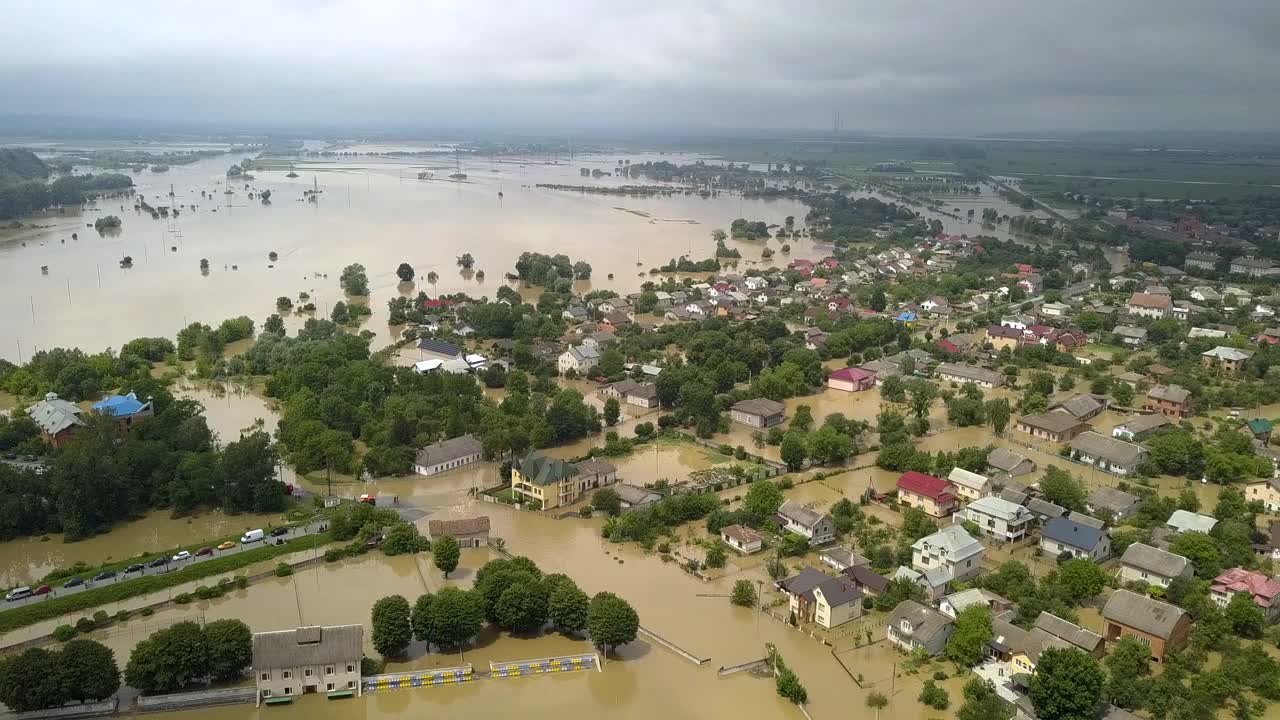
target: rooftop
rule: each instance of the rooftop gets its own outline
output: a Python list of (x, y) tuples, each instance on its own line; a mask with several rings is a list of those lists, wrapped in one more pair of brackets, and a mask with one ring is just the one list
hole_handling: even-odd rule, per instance
[(477, 516), (479, 517), (456, 519), (428, 519), (428, 534), (432, 539), (442, 536), (450, 536), (455, 537), (459, 536), (486, 533), (490, 532), (490, 520), (488, 516)]
[(1186, 614), (1183, 610), (1173, 605), (1126, 590), (1121, 589), (1112, 594), (1102, 612), (1104, 618), (1159, 638), (1168, 639), (1179, 621)]
[(252, 665), (255, 670), (350, 663), (359, 663), (362, 656), (363, 646), (363, 626), (358, 624), (333, 626), (310, 626), (289, 630), (254, 633), (252, 644)]
[(1180, 576), (1190, 566), (1190, 561), (1185, 557), (1142, 543), (1134, 543), (1127, 548), (1121, 559), (1122, 564), (1171, 578)]
[(478, 454), (484, 450), (482, 444), (475, 436), (469, 434), (441, 441), (419, 449), (416, 456), (416, 464), (425, 467), (429, 467), (461, 458)]
[(1137, 463), (1145, 451), (1141, 446), (1092, 431), (1087, 431), (1075, 437), (1070, 443), (1072, 449), (1093, 458), (1100, 458), (1117, 465), (1131, 466)]
[(1042, 530), (1042, 536), (1060, 543), (1090, 551), (1098, 545), (1105, 535), (1104, 531), (1071, 520), (1065, 517), (1056, 517), (1049, 520)]
[(939, 502), (950, 502), (956, 498), (950, 491), (950, 483), (942, 479), (914, 471), (909, 471), (900, 476), (897, 482), (897, 487), (902, 490), (934, 499)]
[(764, 398), (754, 398), (756, 399), (743, 400), (736, 403), (732, 406), (732, 410), (752, 415), (767, 417), (785, 413), (785, 404)]

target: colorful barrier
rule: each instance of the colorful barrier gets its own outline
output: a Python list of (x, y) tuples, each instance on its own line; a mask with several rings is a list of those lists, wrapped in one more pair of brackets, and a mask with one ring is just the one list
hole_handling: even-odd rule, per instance
[(497, 678), (516, 677), (596, 669), (594, 670), (601, 671), (598, 653), (529, 660), (502, 662), (490, 662), (490, 676)]
[(463, 666), (419, 671), (389, 675), (374, 676), (362, 679), (362, 690), (367, 693), (407, 688), (415, 688), (466, 683), (476, 679), (473, 667), (469, 664)]

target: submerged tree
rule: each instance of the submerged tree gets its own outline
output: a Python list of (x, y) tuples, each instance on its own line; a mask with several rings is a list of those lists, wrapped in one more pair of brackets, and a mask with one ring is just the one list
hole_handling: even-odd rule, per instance
[(411, 282), (415, 276), (415, 271), (413, 267), (405, 262), (401, 262), (396, 271), (397, 275), (402, 282)]

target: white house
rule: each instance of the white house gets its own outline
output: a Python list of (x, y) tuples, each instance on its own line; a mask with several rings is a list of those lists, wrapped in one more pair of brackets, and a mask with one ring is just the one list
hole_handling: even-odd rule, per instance
[(564, 374), (571, 370), (581, 375), (586, 373), (598, 364), (601, 355), (596, 349), (587, 345), (572, 346), (558, 357), (558, 368), (560, 373)]
[(949, 474), (948, 479), (955, 487), (955, 494), (964, 502), (971, 502), (992, 494), (992, 484), (990, 480), (982, 475), (957, 467)]
[(745, 554), (751, 554), (763, 549), (763, 538), (760, 533), (749, 527), (737, 524), (733, 524), (722, 528), (720, 534), (721, 540), (738, 552)]
[(1127, 548), (1121, 558), (1119, 576), (1124, 582), (1141, 582), (1166, 588), (1174, 579), (1191, 577), (1194, 568), (1187, 558), (1143, 543), (1134, 543)]
[(806, 538), (813, 545), (820, 545), (834, 541), (835, 535), (834, 520), (829, 516), (804, 506), (795, 500), (789, 499), (782, 504), (778, 511), (778, 516), (784, 521), (783, 525), (785, 530), (798, 534)]
[(1024, 507), (999, 497), (987, 496), (974, 501), (961, 510), (960, 516), (964, 519), (976, 523), (982, 534), (1005, 541), (1016, 541), (1026, 537), (1030, 525), (1033, 519), (1032, 514)]
[(971, 537), (961, 525), (952, 525), (937, 532), (922, 538), (912, 545), (913, 554), (912, 563), (913, 568), (925, 573), (941, 568), (951, 580), (963, 580), (978, 574), (981, 570), (984, 549), (980, 542)]

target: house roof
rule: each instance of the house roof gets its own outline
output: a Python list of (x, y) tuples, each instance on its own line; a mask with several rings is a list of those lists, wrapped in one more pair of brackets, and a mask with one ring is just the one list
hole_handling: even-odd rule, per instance
[(1253, 598), (1255, 603), (1265, 608), (1269, 608), (1276, 596), (1280, 594), (1280, 583), (1262, 573), (1241, 568), (1233, 568), (1219, 575), (1214, 581), (1211, 591), (1221, 593), (1249, 593)]
[(1014, 487), (1004, 487), (1000, 492), (999, 497), (1004, 500), (1020, 505), (1025, 505), (1028, 500), (1028, 493), (1019, 489)]
[(1148, 332), (1146, 328), (1124, 325), (1118, 325), (1113, 329), (1114, 333), (1123, 337), (1127, 337), (1145, 341)]
[(1086, 431), (1072, 439), (1070, 443), (1072, 449), (1094, 458), (1104, 459), (1114, 464), (1129, 466), (1136, 464), (1145, 452), (1141, 446), (1091, 431)]
[(1180, 576), (1189, 567), (1190, 561), (1185, 557), (1142, 543), (1134, 543), (1128, 547), (1122, 556), (1121, 563), (1131, 567), (1171, 578)]
[(74, 404), (59, 398), (56, 393), (46, 393), (45, 399), (29, 407), (26, 412), (41, 430), (50, 435), (54, 435), (70, 427), (85, 424), (79, 417), (81, 409)]
[(349, 663), (359, 663), (363, 649), (363, 626), (358, 624), (333, 626), (310, 626), (289, 630), (254, 633), (252, 644), (252, 665), (255, 670)]
[(1035, 621), (1034, 626), (1079, 648), (1089, 653), (1094, 653), (1103, 642), (1103, 636), (1061, 618), (1048, 612), (1042, 612)]
[(1023, 415), (1018, 422), (1024, 425), (1051, 433), (1058, 434), (1076, 428), (1084, 423), (1072, 414), (1064, 412), (1046, 412), (1029, 415)]
[(807, 528), (812, 528), (822, 521), (826, 515), (803, 505), (798, 501), (793, 499), (788, 499), (778, 508), (778, 514), (790, 519)]
[(837, 370), (831, 373), (830, 378), (837, 380), (856, 382), (875, 377), (875, 373), (862, 368), (852, 367), (845, 367)]
[(566, 352), (576, 361), (580, 362), (599, 359), (600, 354), (596, 348), (590, 345), (579, 345), (569, 347)]
[(468, 434), (438, 442), (422, 448), (417, 451), (416, 462), (419, 466), (429, 467), (461, 458), (481, 453), (483, 449), (482, 443), (473, 435)]
[(145, 408), (146, 404), (138, 400), (135, 393), (131, 392), (126, 395), (110, 395), (97, 402), (93, 403), (92, 408), (95, 412), (116, 417), (126, 417), (137, 413)]
[(858, 564), (847, 568), (842, 572), (861, 586), (865, 587), (875, 593), (881, 593), (887, 588), (890, 581), (889, 579), (875, 572), (867, 565)]
[(996, 385), (1004, 384), (1004, 375), (992, 370), (959, 363), (942, 363), (935, 370), (940, 375), (949, 375), (977, 382), (984, 382)]
[(637, 506), (649, 503), (661, 498), (661, 495), (645, 488), (639, 486), (623, 483), (619, 483), (612, 486), (614, 490), (622, 501), (632, 506)]
[(1103, 486), (1088, 496), (1087, 502), (1091, 507), (1108, 509), (1118, 513), (1126, 511), (1139, 504), (1140, 500), (1137, 496), (1115, 488)]
[(908, 622), (912, 628), (912, 636), (918, 639), (922, 644), (926, 643), (938, 633), (954, 623), (950, 618), (938, 611), (912, 600), (905, 600), (897, 605), (885, 621), (887, 625), (899, 626), (904, 621)]
[(539, 485), (548, 485), (559, 482), (563, 479), (575, 476), (579, 473), (577, 468), (557, 459), (533, 450), (521, 461), (519, 469), (522, 476), (529, 481)]
[(1166, 526), (1179, 532), (1200, 532), (1208, 534), (1218, 522), (1215, 518), (1201, 514), (1180, 509), (1173, 512), (1166, 522)]
[(1095, 414), (1104, 408), (1104, 404), (1092, 395), (1084, 394), (1077, 394), (1051, 407), (1050, 411), (1061, 411), (1067, 413), (1076, 418), (1081, 418), (1087, 415)]
[(1140, 293), (1134, 293), (1129, 300), (1129, 304), (1134, 306), (1157, 309), (1168, 309), (1171, 304), (1171, 298), (1167, 295), (1162, 294)]
[(989, 485), (989, 479), (977, 473), (972, 472), (959, 467), (954, 467), (948, 477), (948, 480), (952, 483), (977, 491), (981, 491)]
[(1104, 607), (1102, 615), (1106, 619), (1165, 640), (1169, 639), (1179, 620), (1185, 615), (1185, 611), (1173, 605), (1126, 590), (1121, 589), (1112, 594)]
[(816, 587), (832, 577), (816, 569), (808, 566), (803, 566), (798, 574), (784, 579), (778, 582), (778, 588), (792, 595), (801, 596), (811, 592)]
[(983, 551), (983, 547), (980, 542), (976, 540), (959, 524), (949, 526), (918, 540), (911, 546), (915, 550), (923, 550), (936, 549), (953, 558), (963, 558)]
[(1105, 535), (1105, 531), (1081, 524), (1064, 517), (1056, 517), (1049, 520), (1042, 529), (1042, 536), (1060, 543), (1085, 550), (1092, 551), (1101, 541)]
[(1024, 462), (1031, 462), (1031, 471), (1033, 471), (1036, 465), (1024, 456), (1020, 454), (1001, 447), (996, 447), (989, 454), (987, 458), (988, 465), (1008, 473), (1012, 473), (1018, 466)]
[(1044, 519), (1051, 519), (1060, 518), (1067, 514), (1067, 509), (1041, 498), (1035, 497), (1026, 502), (1027, 509), (1033, 514)]
[(870, 561), (864, 556), (847, 547), (838, 546), (823, 551), (822, 558), (829, 558), (847, 567), (858, 564), (869, 564)]
[(1190, 391), (1178, 385), (1155, 385), (1148, 393), (1148, 397), (1173, 403), (1185, 403), (1190, 396)]
[(1089, 515), (1078, 512), (1072, 511), (1067, 513), (1066, 517), (1075, 522), (1097, 529), (1101, 529), (1105, 527), (1105, 522), (1102, 520)]
[(815, 591), (820, 592), (828, 605), (834, 608), (860, 601), (864, 593), (853, 580), (842, 576), (830, 578), (816, 586)]
[(1248, 359), (1253, 356), (1253, 351), (1243, 350), (1231, 347), (1223, 346), (1219, 346), (1203, 353), (1202, 356), (1231, 361), (1239, 361)]
[(749, 527), (738, 524), (733, 524), (721, 528), (721, 534), (736, 540), (741, 544), (749, 544), (762, 541), (763, 537), (760, 533)]
[(606, 461), (595, 458), (590, 458), (573, 464), (573, 467), (577, 470), (578, 474), (587, 476), (596, 475), (608, 475), (617, 471), (616, 466)]
[(1009, 522), (1017, 520), (1025, 516), (1028, 511), (1019, 504), (1000, 497), (988, 496), (974, 501), (967, 506), (968, 510), (999, 518)]
[(956, 498), (950, 491), (948, 481), (922, 473), (914, 471), (909, 471), (900, 476), (897, 482), (897, 487), (901, 490), (931, 498), (938, 502), (950, 502)]
[(1011, 605), (1010, 601), (990, 591), (979, 588), (970, 588), (949, 595), (944, 598), (957, 613), (966, 608), (976, 605), (989, 606), (993, 604)]
[(453, 537), (483, 533), (487, 534), (490, 530), (490, 520), (488, 516), (477, 516), (479, 517), (456, 519), (428, 519), (428, 535), (433, 539), (442, 536), (453, 536)]
[(451, 357), (458, 357), (463, 353), (463, 349), (456, 345), (440, 339), (434, 338), (421, 338), (418, 343), (418, 348), (421, 350)]
[(1142, 434), (1158, 428), (1174, 424), (1166, 415), (1158, 413), (1154, 413), (1149, 415), (1142, 415), (1126, 421), (1116, 426), (1123, 428), (1136, 435)]
[(756, 399), (743, 400), (736, 403), (732, 406), (732, 410), (748, 414), (764, 417), (768, 417), (785, 413), (785, 404), (764, 398), (754, 398)]

